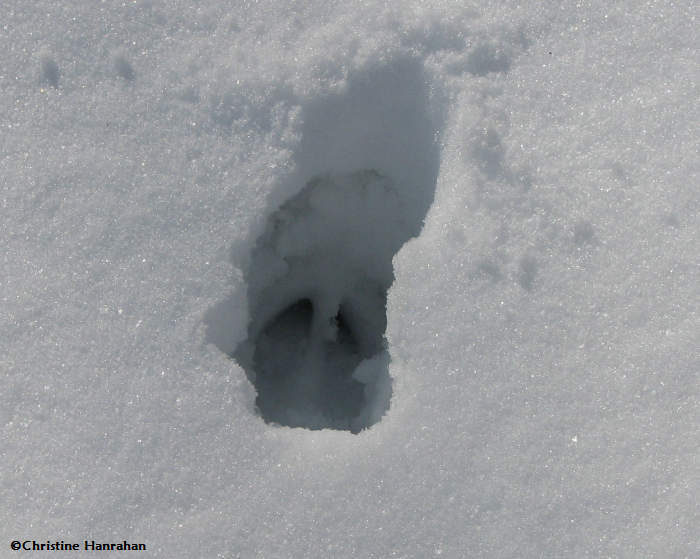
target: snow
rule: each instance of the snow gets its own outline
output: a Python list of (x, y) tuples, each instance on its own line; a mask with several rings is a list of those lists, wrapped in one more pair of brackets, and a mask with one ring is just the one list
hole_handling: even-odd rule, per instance
[[(386, 327), (386, 294), (393, 281), (391, 258), (420, 226), (420, 221), (408, 224), (405, 217), (412, 213), (404, 199), (410, 191), (376, 172), (364, 170), (342, 177), (323, 176), (313, 179), (299, 194), (284, 204), (271, 218), (265, 232), (257, 242), (246, 283), (251, 315), (247, 338), (232, 353), (229, 347), (231, 302), (226, 301), (212, 310), (207, 338), (246, 369), (259, 395), (256, 404), (264, 419), (292, 427), (347, 429), (356, 432), (368, 427), (382, 417), (389, 406), (391, 381), (387, 368), (385, 334)], [(385, 363), (380, 371), (369, 363)]]
[[(14, 539), (147, 543), (149, 557), (693, 557), (699, 555), (700, 437), (700, 198), (698, 194), (697, 9), (694, 3), (512, 2), (182, 2), (175, 0), (102, 3), (10, 2), (3, 3), (0, 81), (1, 396), (0, 523), (4, 550)], [(278, 372), (285, 360), (311, 359), (311, 387), (320, 371), (346, 367), (334, 397), (347, 390), (354, 407), (339, 421), (303, 410), (319, 403), (318, 396), (287, 399), (281, 427), (255, 402), (265, 389), (284, 401), (286, 390), (255, 387), (264, 362)], [(305, 355), (294, 341), (305, 335), (316, 350)]]

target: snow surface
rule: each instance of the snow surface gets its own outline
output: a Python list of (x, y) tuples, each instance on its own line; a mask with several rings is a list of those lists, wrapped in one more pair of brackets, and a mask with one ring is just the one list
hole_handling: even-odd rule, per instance
[[(145, 542), (149, 557), (377, 557), (700, 557), (700, 238), (698, 176), (698, 5), (694, 2), (356, 2), (244, 2), (148, 0), (119, 2), (4, 1), (0, 37), (1, 341), (0, 556), (11, 556), (10, 539)], [(394, 256), (386, 307), (369, 313), (386, 321), (386, 352), (374, 358), (390, 375), (390, 409), (362, 432), (281, 427), (262, 420), (255, 406), (256, 392), (245, 370), (230, 355), (261, 325), (259, 290), (282, 283), (257, 258), (272, 217), (316, 179), (338, 186), (361, 171), (390, 179), (403, 206), (397, 214), (413, 237)], [(357, 203), (342, 235), (366, 230), (362, 199), (327, 188), (331, 204)], [(375, 253), (355, 240), (340, 243), (362, 260)], [(356, 382), (370, 383), (366, 364), (354, 373)]]

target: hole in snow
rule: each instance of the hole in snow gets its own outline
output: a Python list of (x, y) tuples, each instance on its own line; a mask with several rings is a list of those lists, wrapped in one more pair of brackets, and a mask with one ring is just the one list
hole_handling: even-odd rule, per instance
[(49, 54), (43, 54), (41, 57), (41, 77), (42, 81), (55, 88), (59, 88), (60, 71), (58, 66), (54, 59)]
[(257, 389), (256, 406), (265, 421), (293, 427), (342, 429), (358, 432), (379, 420), (389, 407), (391, 384), (384, 333), (386, 328), (386, 294), (393, 280), (392, 256), (415, 231), (406, 221), (402, 202), (391, 180), (370, 169), (342, 176), (325, 176), (314, 179), (297, 195), (283, 205), (270, 219), (253, 252), (249, 276), (249, 302), (251, 319), (246, 340), (232, 353)]
[(378, 422), (390, 407), (392, 384), (389, 372), (389, 347), (385, 340), (387, 292), (394, 279), (392, 258), (405, 242), (418, 234), (433, 198), (439, 165), (438, 134), (440, 113), (430, 111), (430, 91), (420, 62), (411, 59), (398, 59), (388, 64), (355, 72), (341, 93), (318, 98), (304, 107), (304, 121), (293, 180), (312, 177), (296, 195), (286, 201), (269, 218), (250, 255), (236, 267), (245, 271), (246, 298), (239, 291), (207, 312), (207, 339), (239, 363), (257, 392), (256, 408), (267, 423), (311, 429), (339, 429), (356, 433)]
[(334, 338), (316, 340), (313, 327), (314, 309), (311, 299), (303, 299), (291, 305), (268, 323), (257, 338), (252, 363), (258, 395), (257, 404), (261, 414), (266, 420), (286, 425), (304, 427), (345, 426), (351, 418), (359, 416), (362, 407), (364, 384), (352, 378), (352, 373), (361, 360), (358, 349), (358, 344), (341, 311), (332, 318), (331, 327), (337, 329)]

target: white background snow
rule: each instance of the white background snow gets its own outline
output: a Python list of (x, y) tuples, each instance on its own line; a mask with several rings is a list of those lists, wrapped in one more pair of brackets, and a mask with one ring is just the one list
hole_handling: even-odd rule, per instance
[[(700, 557), (700, 195), (698, 189), (698, 4), (691, 1), (541, 2), (124, 1), (3, 1), (0, 13), (0, 557), (20, 556), (8, 547), (12, 539), (145, 542), (148, 557), (176, 558), (689, 557)], [(225, 331), (233, 348), (247, 336), (250, 256), (270, 217), (316, 175), (349, 173), (376, 168), (400, 184), (422, 181), (424, 228), (393, 257), (395, 279), (387, 298), (387, 336), (393, 385), (391, 407), (381, 421), (361, 433), (281, 427), (265, 423), (255, 411), (255, 391), (241, 367), (208, 339), (206, 314), (228, 300)]]

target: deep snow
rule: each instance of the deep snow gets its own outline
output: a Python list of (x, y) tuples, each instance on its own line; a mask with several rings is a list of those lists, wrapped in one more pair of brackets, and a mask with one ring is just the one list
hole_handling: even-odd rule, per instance
[[(694, 2), (474, 2), (182, 2), (177, 0), (109, 2), (3, 2), (0, 41), (1, 358), (0, 532), (4, 557), (12, 539), (145, 542), (149, 557), (691, 557), (698, 556), (700, 412), (700, 196), (698, 192), (698, 8)], [(356, 215), (336, 241), (382, 289), (390, 279), (385, 308), (368, 314), (387, 328), (376, 370), (389, 373), (391, 401), (365, 412), (361, 433), (276, 426), (260, 418), (252, 376), (231, 357), (286, 307), (264, 310), (268, 297), (291, 287), (258, 258), (276, 216), (320, 177), (324, 211), (292, 222), (303, 229), (354, 200)], [(368, 217), (377, 206), (354, 194), (336, 195), (364, 171), (390, 180), (404, 209)], [(402, 219), (408, 225), (377, 250), (353, 236), (378, 219)], [(305, 245), (303, 231), (281, 250), (311, 255), (326, 278), (338, 269)], [(372, 373), (355, 372), (354, 382), (368, 385)]]

